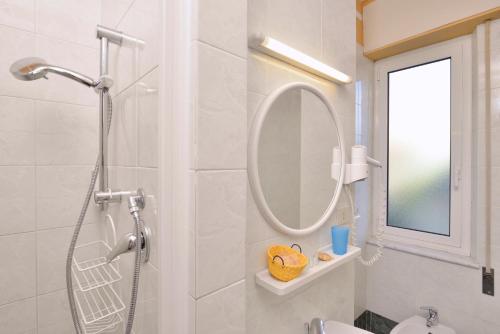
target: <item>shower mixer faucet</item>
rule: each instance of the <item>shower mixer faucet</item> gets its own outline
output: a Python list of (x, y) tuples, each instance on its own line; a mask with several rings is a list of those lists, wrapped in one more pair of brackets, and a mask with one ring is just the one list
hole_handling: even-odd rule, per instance
[[(133, 252), (136, 246), (137, 240), (136, 236), (132, 233), (128, 233), (123, 236), (106, 256), (106, 262), (109, 263), (122, 254)], [(141, 245), (142, 255), (142, 260), (145, 264), (149, 259), (149, 247), (150, 231), (148, 227), (144, 227), (141, 233), (140, 241)]]
[(312, 319), (311, 323), (305, 323), (305, 333), (308, 334), (325, 334), (325, 324), (323, 320), (319, 318), (316, 318)]
[(438, 324), (439, 320), (438, 310), (435, 308), (431, 306), (421, 306), (420, 309), (427, 312), (426, 318), (426, 326), (429, 328)]
[(102, 199), (115, 202), (121, 201), (123, 196), (128, 196), (128, 204), (129, 212), (133, 218), (135, 223), (140, 225), (140, 240), (132, 233), (128, 233), (121, 237), (111, 250), (106, 256), (106, 261), (109, 263), (122, 254), (132, 252), (136, 247), (139, 241), (142, 253), (142, 261), (146, 263), (149, 259), (150, 249), (151, 232), (150, 229), (142, 224), (139, 212), (145, 208), (145, 195), (143, 190), (140, 187), (137, 191), (105, 192), (101, 193), (99, 192), (95, 192), (96, 202), (99, 203), (97, 199)]

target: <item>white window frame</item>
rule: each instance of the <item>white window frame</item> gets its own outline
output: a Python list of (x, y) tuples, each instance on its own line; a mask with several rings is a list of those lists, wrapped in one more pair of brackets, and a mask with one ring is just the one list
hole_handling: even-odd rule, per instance
[[(462, 256), (471, 256), (471, 184), (472, 170), (471, 166), (472, 136), (472, 71), (471, 36), (465, 36), (380, 60), (375, 63), (375, 79), (374, 150), (375, 156), (383, 162), (382, 182), (374, 182), (372, 197), (373, 218), (375, 222), (379, 221), (381, 203), (387, 203), (387, 153), (388, 79), (388, 73), (394, 71), (451, 57), (451, 181), (450, 236), (445, 236), (395, 227), (387, 226), (387, 217), (382, 217), (384, 221), (384, 239), (404, 245), (446, 252)], [(373, 224), (375, 233), (377, 223)]]

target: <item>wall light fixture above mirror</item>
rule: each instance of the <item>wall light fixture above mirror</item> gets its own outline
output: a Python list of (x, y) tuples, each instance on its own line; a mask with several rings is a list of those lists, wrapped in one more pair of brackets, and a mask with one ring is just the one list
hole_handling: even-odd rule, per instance
[(352, 82), (352, 78), (348, 75), (298, 50), (293, 48), (286, 44), (269, 36), (266, 36), (262, 34), (257, 34), (250, 38), (249, 45), (255, 49), (268, 55), (276, 58), (314, 74), (331, 81), (342, 84), (348, 84)]
[[(344, 178), (345, 160), (344, 138), (340, 121), (333, 107), (321, 91), (309, 84), (297, 82), (284, 85), (269, 95), (263, 102), (254, 118), (249, 138), (248, 163), (250, 187), (260, 213), (275, 229), (290, 235), (303, 235), (311, 233), (321, 227), (331, 216), (340, 196)], [(331, 178), (332, 150), (337, 147), (340, 154), (339, 178)]]

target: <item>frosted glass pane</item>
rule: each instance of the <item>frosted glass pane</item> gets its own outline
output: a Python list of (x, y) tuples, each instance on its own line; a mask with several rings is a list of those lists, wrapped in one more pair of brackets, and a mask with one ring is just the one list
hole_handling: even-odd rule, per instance
[(451, 58), (388, 73), (389, 94), (388, 99), (388, 209), (387, 224), (390, 226), (444, 235), (450, 235), (450, 130), (451, 124), (450, 79)]

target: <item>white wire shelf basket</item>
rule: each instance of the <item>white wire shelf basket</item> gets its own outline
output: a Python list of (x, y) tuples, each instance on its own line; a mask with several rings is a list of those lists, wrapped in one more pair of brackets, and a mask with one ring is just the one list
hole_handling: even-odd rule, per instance
[(117, 269), (117, 263), (111, 263), (109, 264), (105, 264), (89, 269), (81, 271), (74, 267), (73, 265), (72, 269), (74, 278), (77, 283), (78, 287), (81, 291), (86, 291), (97, 288), (114, 283), (120, 281), (122, 277)]
[(83, 321), (86, 326), (91, 324), (96, 325), (97, 322), (117, 314), (125, 309), (125, 306), (123, 302), (111, 285), (107, 285), (86, 291), (75, 290), (75, 295), (78, 307)]
[(116, 328), (123, 320), (119, 312), (115, 314), (90, 324), (82, 326), (85, 334), (96, 334), (103, 333)]
[[(100, 266), (107, 265), (106, 256), (111, 250), (111, 247), (105, 242), (101, 240), (98, 240), (75, 247), (73, 259), (73, 263), (78, 271), (84, 271), (96, 268)], [(119, 260), (119, 257), (117, 257), (111, 262), (115, 262)]]

